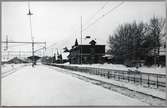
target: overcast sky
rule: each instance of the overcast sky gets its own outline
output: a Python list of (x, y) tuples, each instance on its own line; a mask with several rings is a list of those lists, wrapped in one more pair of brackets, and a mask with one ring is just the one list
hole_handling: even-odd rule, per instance
[[(76, 38), (78, 38), (78, 42), (80, 42), (80, 37), (81, 15), (83, 20), (83, 29), (88, 25), (116, 6), (117, 6), (122, 2), (95, 2), (97, 1), (91, 2), (76, 2), (73, 1), (69, 2), (30, 2), (31, 11), (33, 12), (32, 19), (32, 33), (34, 37), (35, 41), (46, 41), (48, 46), (54, 43), (56, 43), (54, 47), (55, 48), (61, 49), (67, 45), (69, 49), (74, 43)], [(165, 2), (129, 2), (127, 1), (111, 12), (104, 17), (99, 20), (85, 31), (83, 31), (83, 37), (89, 35), (92, 39), (96, 39), (97, 44), (107, 44), (107, 40), (110, 34), (112, 35), (116, 29), (120, 24), (128, 23), (132, 23), (134, 21), (141, 22), (139, 21), (148, 22), (151, 17), (156, 16), (165, 18), (166, 14), (165, 9)], [(2, 2), (2, 40), (5, 40), (5, 36), (8, 35), (9, 41), (31, 41), (31, 38), (29, 24), (29, 17), (27, 16), (28, 10), (28, 2)], [(24, 47), (16, 47), (8, 49), (10, 50), (18, 50), (23, 51), (27, 50), (31, 51), (31, 45), (24, 45)], [(91, 40), (86, 40), (82, 39), (84, 44), (89, 43), (87, 42)], [(37, 49), (41, 47), (39, 44), (34, 47)]]

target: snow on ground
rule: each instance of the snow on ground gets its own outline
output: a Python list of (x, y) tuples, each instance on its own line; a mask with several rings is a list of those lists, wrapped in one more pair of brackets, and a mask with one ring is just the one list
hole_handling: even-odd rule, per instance
[[(143, 102), (149, 103), (151, 105), (159, 106), (166, 105), (165, 102), (166, 104), (165, 98), (166, 100), (166, 91), (162, 91), (158, 89), (154, 88), (146, 87), (144, 87), (139, 84), (135, 84), (131, 82), (127, 83), (127, 82), (118, 81), (111, 79), (107, 79), (106, 77), (102, 77), (98, 75), (96, 75), (85, 73), (74, 71), (72, 71), (64, 69), (59, 69), (60, 72), (63, 72), (67, 74), (71, 74), (76, 77), (85, 81), (87, 81), (96, 85), (99, 85), (105, 88), (107, 88), (117, 92), (123, 94), (127, 96), (141, 100)], [(107, 83), (115, 85), (117, 85), (116, 88), (113, 86), (107, 84)], [(54, 69), (55, 67), (57, 70), (57, 67), (50, 66), (50, 68)], [(162, 99), (154, 98), (157, 97), (161, 98)], [(93, 80), (89, 80), (90, 77)], [(106, 82), (106, 84), (104, 83), (102, 82)], [(128, 88), (130, 90), (127, 90)], [(156, 97), (151, 97), (154, 96)], [(165, 100), (160, 100), (163, 99)], [(126, 87), (127, 89), (125, 89)], [(86, 77), (88, 78), (85, 78)], [(119, 86), (121, 87), (118, 87)], [(142, 94), (143, 93), (145, 94)], [(147, 94), (149, 95), (146, 95)]]
[[(64, 69), (59, 69), (59, 71), (72, 73), (88, 77), (89, 78), (95, 79), (101, 81), (102, 81), (116, 85), (127, 88), (131, 90), (132, 90), (143, 93), (151, 95), (157, 97), (164, 99), (166, 99), (166, 91), (161, 91), (158, 89), (144, 87), (138, 84), (139, 85), (133, 84), (135, 83), (130, 83), (119, 81), (118, 81), (111, 79), (107, 79), (106, 77), (102, 77), (98, 75), (96, 75), (85, 73), (74, 71), (72, 71)], [(156, 100), (150, 100), (152, 99), (148, 100), (145, 99), (148, 99), (143, 97), (141, 100), (145, 102), (147, 101), (148, 103), (152, 103), (153, 105), (157, 105), (162, 103), (164, 102), (160, 102)], [(54, 68), (58, 68), (56, 67), (50, 66), (54, 69)], [(128, 94), (130, 93), (125, 93)]]
[(137, 106), (147, 106), (148, 104), (142, 102), (120, 94), (106, 89), (101, 87), (81, 80), (76, 78), (71, 75), (65, 74), (61, 72), (58, 72), (58, 68), (50, 69), (49, 67), (41, 65), (39, 65), (34, 68), (30, 67), (32, 66), (27, 66), (8, 76), (4, 79), (2, 79), (2, 95), (1, 99), (3, 107), (4, 106), (87, 106), (96, 105), (94, 106), (103, 105), (117, 105), (122, 106), (120, 105)]
[[(134, 67), (126, 67), (125, 65), (113, 64), (106, 64), (108, 63), (102, 64), (81, 64), (83, 65), (74, 64), (64, 63), (66, 64), (62, 64), (65, 65), (78, 66), (87, 67), (102, 68), (108, 69), (119, 70), (125, 70), (126, 71), (131, 70), (135, 70), (137, 69)], [(145, 73), (151, 73), (162, 74), (166, 74), (165, 69), (165, 67), (158, 67), (154, 66), (150, 67), (142, 66), (144, 67), (139, 67), (137, 70), (142, 72)]]
[(107, 79), (105, 76), (105, 78), (98, 75), (95, 75), (84, 73), (72, 71), (74, 73), (85, 76), (91, 78), (104, 81), (107, 82), (117, 85), (124, 87), (126, 87), (133, 90), (142, 92), (148, 94), (158, 97), (165, 99), (166, 99), (166, 92), (164, 91), (160, 91), (159, 89), (149, 88), (143, 87), (138, 84), (138, 85), (133, 84), (135, 83), (129, 83), (121, 81), (111, 80), (113, 79)]
[(25, 65), (29, 65), (27, 64), (5, 64), (1, 65), (1, 72), (3, 73), (13, 70), (15, 68), (21, 67)]

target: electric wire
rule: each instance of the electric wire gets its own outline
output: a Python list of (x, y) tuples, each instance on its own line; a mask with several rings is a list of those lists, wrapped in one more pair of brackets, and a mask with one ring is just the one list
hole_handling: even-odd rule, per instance
[(22, 45), (18, 45), (12, 46), (8, 46), (8, 49), (11, 48), (24, 46), (29, 44), (24, 44)]
[[(103, 4), (101, 8), (100, 8), (91, 16), (87, 22), (88, 23), (98, 14), (101, 10), (105, 8), (105, 6), (109, 3), (107, 2), (104, 4)], [(68, 38), (64, 43), (68, 42), (68, 39), (74, 35), (73, 32), (70, 36), (69, 38), (68, 36)], [(84, 24), (83, 27), (87, 25), (88, 24)], [(79, 29), (75, 30), (77, 31), (81, 30)], [(53, 44), (54, 44), (54, 43), (53, 42)]]
[[(82, 31), (86, 31), (90, 27), (99, 21), (99, 20), (101, 20), (103, 17), (107, 16), (107, 15), (122, 5), (123, 5), (124, 1), (114, 7), (104, 14), (95, 20), (96, 20), (89, 24), (88, 25), (87, 24), (84, 24), (84, 26), (83, 27), (84, 29)], [(101, 10), (104, 9), (104, 7), (109, 3), (107, 2), (99, 10), (95, 12), (95, 14), (94, 15), (92, 15), (92, 17), (90, 18), (92, 20), (95, 17), (95, 15), (97, 15), (97, 13), (99, 13)], [(70, 35), (70, 37), (73, 36), (73, 34), (72, 35)], [(79, 29), (76, 30), (79, 31)], [(87, 25), (87, 26), (86, 26)]]
[[(87, 27), (82, 30), (83, 31), (87, 30), (87, 29), (93, 25), (104, 17), (108, 15), (110, 13), (122, 5), (124, 2), (121, 2), (121, 3), (114, 7), (104, 14), (94, 21), (94, 22), (90, 24), (89, 23)], [(96, 11), (89, 20), (90, 21), (102, 10), (103, 10), (108, 3), (107, 1), (103, 6)], [(50, 46), (46, 48), (48, 49), (50, 47), (52, 47), (57, 43), (54, 43)], [(75, 34), (71, 34), (70, 37), (74, 35)], [(83, 27), (87, 25), (88, 24), (84, 24), (84, 26)], [(78, 31), (79, 31), (79, 29), (75, 30)], [(68, 36), (68, 38), (69, 38), (69, 37)], [(67, 41), (68, 41), (68, 40), (67, 39)]]
[(120, 7), (120, 6), (124, 4), (124, 2), (121, 2), (121, 3), (117, 5), (104, 14), (98, 18), (93, 22), (90, 24), (85, 28), (82, 30), (84, 31), (91, 27), (91, 26), (95, 24), (104, 17), (108, 15), (108, 14), (112, 12), (116, 9)]
[[(108, 3), (107, 1), (105, 4), (103, 4), (101, 8), (100, 8), (91, 16), (87, 22), (88, 24), (91, 20), (92, 22), (92, 18), (93, 20), (95, 16), (102, 10), (103, 10)], [(82, 25), (85, 26), (87, 24)]]

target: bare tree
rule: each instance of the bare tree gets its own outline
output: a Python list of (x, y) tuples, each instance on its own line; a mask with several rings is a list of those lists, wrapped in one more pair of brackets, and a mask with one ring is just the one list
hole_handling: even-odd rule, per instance
[(128, 24), (120, 25), (117, 29), (117, 30), (114, 35), (111, 36), (110, 34), (108, 43), (110, 48), (109, 52), (113, 55), (115, 60), (120, 62), (121, 63), (129, 62), (135, 60), (133, 61), (141, 59), (144, 55), (143, 49), (143, 44), (145, 39), (144, 35), (146, 31), (145, 26), (145, 24), (141, 22), (142, 23), (137, 24), (136, 22), (131, 23), (133, 24)]
[(165, 19), (156, 17), (155, 16), (150, 20), (149, 25), (148, 35), (150, 35), (149, 37), (153, 38), (152, 39), (152, 44), (151, 44), (153, 48), (154, 62), (155, 66), (157, 63), (159, 67), (159, 61), (160, 47), (163, 45), (164, 41), (163, 41), (166, 34), (167, 33), (163, 31), (166, 31), (164, 30), (165, 26)]
[[(160, 49), (164, 42), (166, 33), (165, 26), (165, 19), (161, 18), (154, 17), (152, 18), (151, 18), (149, 23), (145, 23), (141, 22), (137, 24), (136, 22), (131, 23), (127, 24), (121, 25), (117, 28), (115, 33), (114, 34), (109, 36), (108, 45), (109, 43), (109, 48), (110, 48), (108, 52), (111, 53), (116, 61), (119, 61), (119, 63), (123, 63), (127, 61), (131, 61), (146, 60), (147, 57), (150, 56), (154, 56), (154, 64), (158, 64), (159, 67), (159, 59)], [(153, 52), (153, 55), (152, 54), (151, 52)]]

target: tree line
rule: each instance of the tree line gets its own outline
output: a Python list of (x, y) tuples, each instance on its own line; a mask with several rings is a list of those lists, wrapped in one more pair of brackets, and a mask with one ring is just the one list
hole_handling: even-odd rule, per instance
[[(108, 41), (109, 46), (109, 50), (106, 52), (112, 55), (112, 61), (113, 63), (117, 63), (124, 64), (128, 66), (135, 66), (139, 64), (139, 62), (141, 62), (143, 61), (145, 65), (158, 65), (158, 66), (162, 64), (159, 59), (160, 53), (160, 48), (162, 47), (166, 47), (165, 44), (165, 36), (166, 34), (165, 29), (166, 23), (165, 25), (165, 20), (164, 18), (160, 18), (153, 16), (149, 21), (148, 23), (141, 22), (137, 23), (135, 20), (133, 23), (128, 23), (120, 25), (116, 30), (113, 35), (110, 35)], [(150, 60), (149, 58), (151, 58), (151, 62)]]

